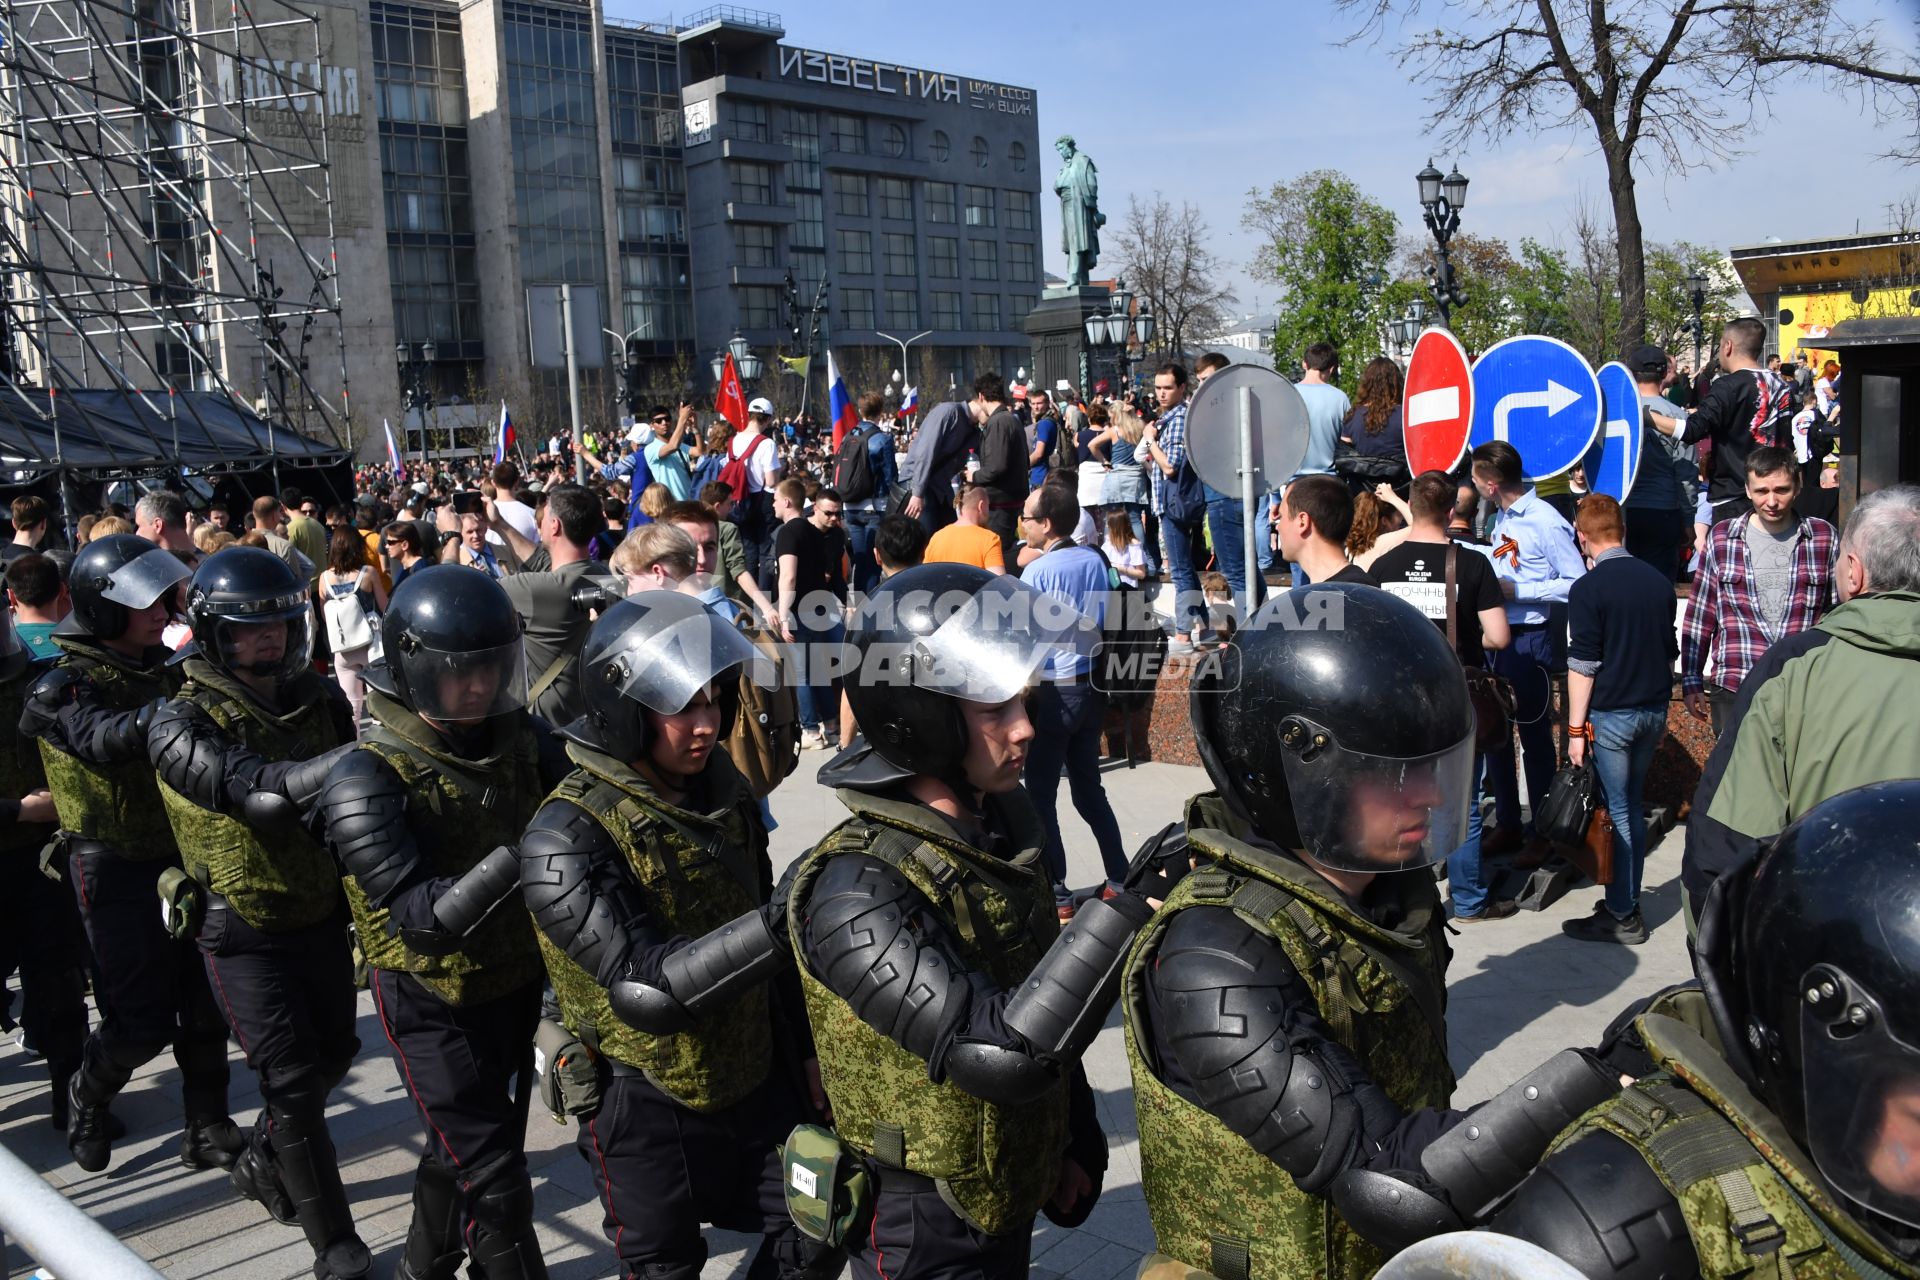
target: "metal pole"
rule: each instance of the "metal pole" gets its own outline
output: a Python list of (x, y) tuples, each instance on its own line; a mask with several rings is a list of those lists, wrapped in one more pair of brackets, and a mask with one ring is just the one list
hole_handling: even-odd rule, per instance
[(559, 288), (571, 420), (571, 436), (575, 459), (575, 482), (584, 486), (587, 482), (583, 438), (570, 285), (562, 284)]
[[(1242, 513), (1243, 517), (1244, 587), (1240, 603), (1242, 624), (1252, 618), (1256, 576), (1258, 569), (1254, 527), (1256, 518), (1253, 405), (1252, 387), (1244, 385), (1237, 388)], [(1218, 548), (1222, 555), (1228, 549)]]
[(0, 1145), (0, 1224), (45, 1271), (67, 1280), (163, 1280), (161, 1274), (39, 1176), (5, 1147)]

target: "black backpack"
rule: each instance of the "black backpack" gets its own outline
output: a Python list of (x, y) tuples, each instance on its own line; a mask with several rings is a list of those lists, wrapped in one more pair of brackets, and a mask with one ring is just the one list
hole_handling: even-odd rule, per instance
[(834, 473), (834, 487), (844, 503), (863, 502), (874, 496), (876, 483), (869, 446), (869, 441), (879, 428), (870, 423), (864, 423), (845, 436), (836, 454)]

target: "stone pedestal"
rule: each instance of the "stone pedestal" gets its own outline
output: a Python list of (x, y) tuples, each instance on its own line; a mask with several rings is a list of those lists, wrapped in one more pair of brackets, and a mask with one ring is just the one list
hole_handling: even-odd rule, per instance
[[(1117, 388), (1122, 378), (1120, 348), (1104, 347), (1088, 351), (1084, 327), (1087, 316), (1107, 310), (1110, 294), (1104, 287), (1067, 287), (1048, 289), (1027, 316), (1023, 327), (1032, 340), (1032, 359), (1029, 367), (1032, 384), (1052, 391), (1062, 378), (1090, 395), (1093, 383), (1108, 377)], [(1090, 357), (1085, 372), (1088, 385), (1081, 387), (1083, 355)]]

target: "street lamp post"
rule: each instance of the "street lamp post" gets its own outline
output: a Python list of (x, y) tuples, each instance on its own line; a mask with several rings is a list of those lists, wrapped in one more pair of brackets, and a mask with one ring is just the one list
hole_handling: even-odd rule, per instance
[[(1117, 281), (1111, 293), (1111, 310), (1106, 313), (1096, 312), (1085, 320), (1086, 343), (1082, 349), (1080, 391), (1084, 396), (1091, 388), (1090, 351), (1116, 349), (1123, 378), (1131, 385), (1133, 366), (1141, 359), (1155, 332), (1156, 320), (1147, 301), (1141, 298), (1136, 309), (1133, 294), (1122, 281)], [(1142, 356), (1132, 355), (1132, 348), (1136, 342)]]
[(430, 466), (431, 442), (427, 413), (435, 408), (432, 381), (432, 368), (437, 356), (437, 347), (433, 341), (416, 344), (402, 342), (395, 345), (402, 392), (408, 409), (416, 412), (421, 431), (422, 463)]
[(876, 331), (876, 335), (900, 347), (901, 351), (901, 365), (895, 372), (895, 380), (898, 385), (900, 394), (904, 403), (904, 390), (908, 383), (909, 374), (908, 351), (912, 345), (931, 335), (936, 331), (924, 331), (909, 338), (903, 339), (884, 332)]
[(1692, 311), (1692, 331), (1694, 344), (1693, 371), (1697, 378), (1701, 368), (1702, 348), (1704, 336), (1703, 315), (1707, 283), (1703, 273), (1694, 270), (1685, 279)]
[(1439, 310), (1439, 322), (1442, 327), (1450, 327), (1450, 309), (1467, 301), (1463, 291), (1458, 287), (1448, 247), (1457, 230), (1469, 180), (1459, 172), (1457, 165), (1444, 177), (1430, 161), (1416, 176), (1425, 222), (1436, 243), (1436, 264), (1428, 270), (1431, 278), (1429, 289)]
[(634, 344), (638, 335), (648, 326), (641, 326), (623, 335), (603, 326), (603, 333), (619, 342), (620, 368), (622, 384), (618, 399), (625, 404), (627, 414), (636, 418), (640, 412), (638, 380), (640, 369), (639, 361), (634, 351)]
[(711, 366), (716, 386), (724, 376), (727, 356), (732, 355), (737, 373), (743, 383), (758, 381), (764, 371), (763, 362), (752, 350), (737, 328), (725, 347), (715, 353), (712, 359)]
[(808, 409), (812, 369), (811, 358), (818, 338), (821, 318), (826, 312), (829, 283), (823, 273), (811, 304), (803, 307), (800, 301), (797, 282), (791, 270), (785, 274), (782, 307), (785, 320), (796, 345), (801, 346), (801, 355), (807, 357), (800, 406), (800, 415), (804, 417)]

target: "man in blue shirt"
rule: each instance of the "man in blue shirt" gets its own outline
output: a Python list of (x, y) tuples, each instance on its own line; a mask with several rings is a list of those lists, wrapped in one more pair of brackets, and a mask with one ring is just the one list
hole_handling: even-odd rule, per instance
[[(1106, 695), (1092, 684), (1091, 643), (1050, 657), (1027, 709), (1035, 731), (1026, 759), (1025, 784), (1046, 832), (1044, 855), (1062, 921), (1072, 918), (1074, 908), (1065, 881), (1067, 870), (1056, 810), (1062, 764), (1067, 770), (1073, 805), (1095, 834), (1110, 892), (1116, 892), (1129, 863), (1116, 819), (1099, 774), (1100, 741), (1107, 704)], [(1044, 553), (1025, 567), (1021, 578), (1036, 590), (1066, 604), (1099, 626), (1103, 619), (1110, 574), (1103, 553), (1074, 544), (1071, 536), (1079, 520), (1078, 498), (1064, 486), (1043, 485), (1026, 496), (1022, 518), (1028, 545), (1041, 547)]]
[[(626, 432), (625, 441), (630, 447), (628, 452), (610, 463), (604, 462), (590, 450), (583, 449), (582, 453), (590, 465), (597, 468), (602, 479), (610, 481), (627, 480), (629, 499), (628, 529), (645, 522), (640, 513), (640, 500), (645, 490), (652, 482), (652, 475), (646, 459), (646, 445), (651, 435), (649, 424), (636, 423)], [(653, 418), (664, 428), (667, 415), (663, 406), (654, 410)]]
[[(1491, 441), (1472, 450), (1472, 480), (1480, 494), (1499, 508), (1489, 533), (1496, 575), (1506, 600), (1512, 643), (1491, 655), (1491, 668), (1512, 683), (1518, 703), (1514, 717), (1518, 729), (1530, 805), (1538, 813), (1558, 763), (1551, 716), (1553, 671), (1563, 663), (1555, 642), (1571, 584), (1586, 572), (1569, 524), (1526, 483), (1520, 453), (1506, 441)], [(1495, 825), (1482, 842), (1483, 854), (1515, 851), (1524, 843), (1513, 749), (1511, 742), (1488, 753), (1487, 759), (1495, 800)], [(1529, 847), (1529, 858), (1545, 856), (1543, 843)]]
[(1026, 429), (1029, 469), (1029, 487), (1035, 491), (1046, 481), (1059, 428), (1048, 393), (1042, 388), (1034, 388), (1029, 391), (1028, 406), (1032, 420)]
[(1304, 373), (1296, 387), (1307, 406), (1309, 430), (1307, 448), (1296, 475), (1334, 473), (1333, 460), (1340, 432), (1351, 412), (1351, 404), (1345, 392), (1336, 384), (1339, 364), (1337, 351), (1330, 343), (1318, 342), (1307, 347), (1302, 357)]
[(665, 485), (673, 502), (685, 501), (694, 496), (691, 492), (690, 447), (689, 436), (694, 430), (696, 413), (691, 404), (681, 403), (677, 420), (670, 432), (667, 427), (667, 415), (664, 408), (657, 408), (651, 418), (649, 434), (642, 446), (642, 455), (651, 481)]
[[(886, 514), (890, 492), (899, 479), (892, 436), (879, 424), (887, 406), (884, 394), (868, 391), (857, 400), (860, 423), (842, 442), (840, 453), (836, 455), (832, 485), (842, 498), (844, 526), (848, 541), (855, 589), (864, 594), (879, 580), (880, 571), (872, 549), (880, 522)], [(860, 476), (854, 464), (857, 456), (849, 451), (864, 446), (867, 475)]]

